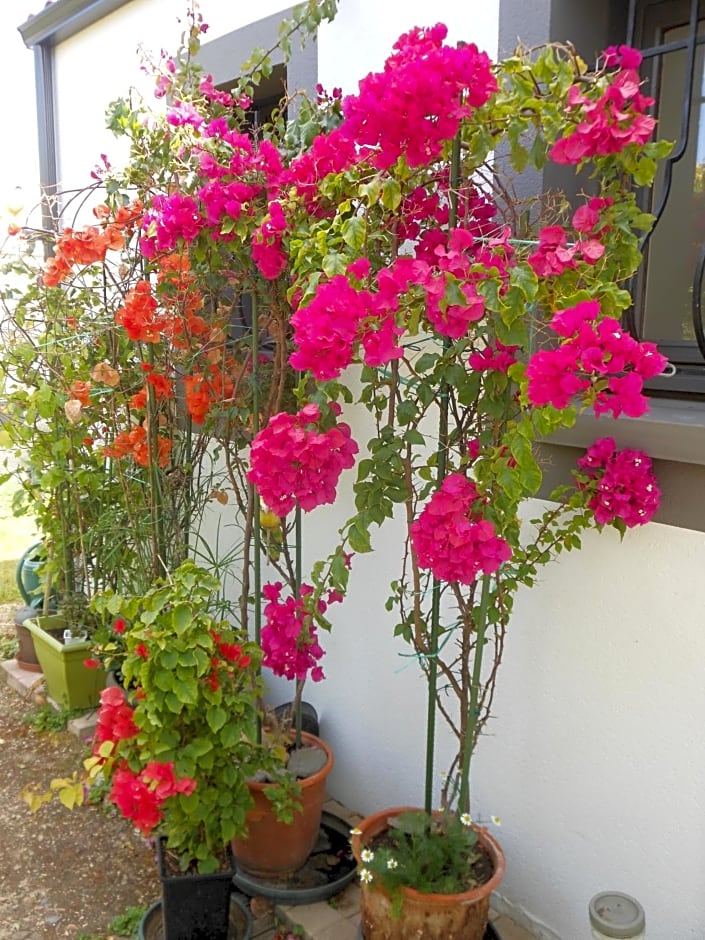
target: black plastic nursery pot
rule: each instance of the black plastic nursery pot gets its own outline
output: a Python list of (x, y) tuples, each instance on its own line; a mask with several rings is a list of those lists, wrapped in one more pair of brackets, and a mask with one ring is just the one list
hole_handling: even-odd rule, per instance
[[(228, 934), (228, 940), (251, 940), (253, 934), (252, 919), (249, 908), (245, 900), (233, 893), (230, 898)], [(162, 901), (157, 901), (147, 910), (140, 923), (138, 931), (138, 940), (166, 940), (162, 912)]]
[(234, 869), (230, 855), (230, 867), (226, 870), (207, 875), (195, 874), (169, 874), (165, 864), (165, 839), (160, 839), (157, 844), (160, 879), (162, 884), (161, 916), (163, 924), (163, 940), (230, 940), (230, 904)]

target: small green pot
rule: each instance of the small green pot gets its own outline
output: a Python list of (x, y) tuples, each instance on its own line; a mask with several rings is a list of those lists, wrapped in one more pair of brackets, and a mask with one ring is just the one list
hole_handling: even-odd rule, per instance
[(78, 641), (65, 646), (61, 638), (68, 624), (62, 615), (50, 615), (27, 620), (23, 623), (32, 634), (36, 653), (44, 675), (49, 697), (62, 707), (69, 709), (89, 709), (98, 706), (100, 693), (105, 685), (106, 676), (104, 670), (87, 668), (83, 663), (91, 654), (91, 644), (87, 641)]

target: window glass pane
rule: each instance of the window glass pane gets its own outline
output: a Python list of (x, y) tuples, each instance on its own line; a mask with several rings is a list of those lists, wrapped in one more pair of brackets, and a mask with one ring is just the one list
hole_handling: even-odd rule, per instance
[[(644, 310), (644, 338), (660, 343), (693, 344), (695, 340), (692, 316), (692, 281), (705, 236), (705, 92), (703, 70), (705, 51), (703, 46), (697, 46), (688, 145), (681, 159), (674, 164), (670, 194), (662, 215), (650, 239), (646, 267), (646, 286)], [(661, 60), (657, 93), (658, 136), (676, 142), (680, 139), (686, 76), (687, 51), (679, 50), (664, 54)], [(687, 39), (687, 26), (664, 30), (660, 40), (665, 43)], [(659, 205), (664, 175), (661, 170), (654, 190), (653, 209)]]

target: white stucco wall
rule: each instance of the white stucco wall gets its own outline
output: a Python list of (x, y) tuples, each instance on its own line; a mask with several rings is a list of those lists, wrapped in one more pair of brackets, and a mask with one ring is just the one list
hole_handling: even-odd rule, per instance
[[(699, 732), (705, 710), (703, 605), (698, 591), (705, 564), (705, 535), (653, 524), (620, 540), (611, 533), (586, 538), (584, 550), (546, 569), (540, 585), (520, 599), (508, 638), (493, 722), (479, 747), (474, 770), (475, 813), (484, 818), (497, 813), (504, 820), (499, 835), (507, 853), (508, 871), (499, 900), (550, 940), (588, 940), (587, 903), (592, 894), (609, 887), (636, 895), (646, 907), (649, 940), (702, 940), (705, 935), (705, 820), (701, 808), (705, 779), (705, 737)], [(401, 656), (407, 649), (392, 638), (390, 617), (383, 611), (388, 582), (397, 574), (398, 542), (392, 530), (374, 536), (375, 554), (356, 558), (347, 602), (331, 609), (335, 631), (324, 639), (326, 682), (308, 687), (306, 696), (318, 707), (323, 733), (336, 752), (330, 789), (339, 799), (364, 812), (422, 799), (424, 688), (413, 662)], [(139, 38), (151, 49), (172, 48), (179, 32), (173, 0), (135, 0), (117, 14), (66, 43), (56, 53), (62, 176), (70, 184), (84, 183), (100, 152), (115, 153), (114, 142), (102, 129), (104, 105), (141, 80), (135, 52)], [(380, 66), (395, 37), (409, 26), (442, 20), (450, 24), (452, 38), (463, 37), (495, 51), (499, 0), (479, 4), (446, 0), (341, 0), (338, 19), (320, 31), (319, 76), (324, 86), (353, 90), (357, 78)], [(324, 554), (347, 510), (320, 508), (306, 519), (306, 556), (309, 561)], [(202, 0), (212, 39), (254, 19), (255, 6), (227, 0)], [(266, 16), (288, 4), (259, 0), (255, 16)], [(285, 683), (272, 683), (272, 698), (281, 702), (292, 695)], [(440, 745), (437, 764), (442, 770), (449, 748)], [(353, 418), (354, 429), (364, 443), (359, 419)]]

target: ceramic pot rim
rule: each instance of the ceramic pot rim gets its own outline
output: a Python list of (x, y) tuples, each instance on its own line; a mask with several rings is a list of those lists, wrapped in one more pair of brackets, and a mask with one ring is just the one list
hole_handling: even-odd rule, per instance
[[(466, 903), (475, 901), (492, 893), (499, 885), (505, 876), (506, 862), (504, 854), (498, 842), (485, 827), (473, 825), (473, 829), (478, 833), (480, 843), (487, 852), (494, 866), (494, 873), (488, 881), (468, 891), (455, 894), (445, 894), (423, 893), (407, 886), (402, 889), (403, 893), (411, 899), (423, 899), (424, 903), (431, 905), (435, 904), (444, 905), (450, 903)], [(361, 851), (369, 841), (386, 829), (389, 818), (405, 812), (419, 812), (419, 807), (402, 806), (382, 810), (363, 819), (356, 827), (361, 830), (359, 834), (354, 834), (351, 841), (352, 849), (358, 864), (361, 862)]]

